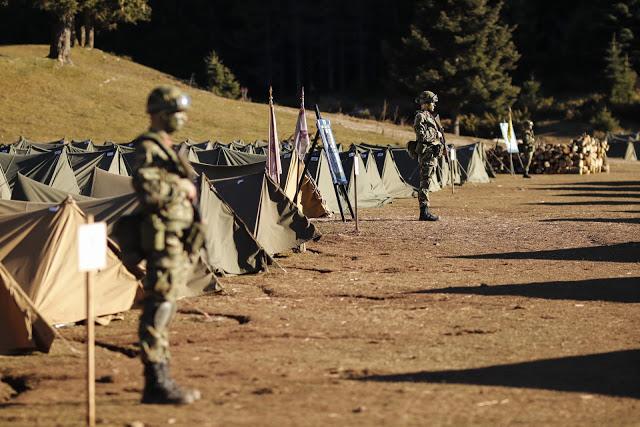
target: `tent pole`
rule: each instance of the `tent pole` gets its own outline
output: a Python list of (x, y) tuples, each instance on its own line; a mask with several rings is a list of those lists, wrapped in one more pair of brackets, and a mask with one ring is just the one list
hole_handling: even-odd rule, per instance
[(304, 180), (304, 178), (307, 172), (309, 163), (310, 157), (314, 152), (318, 142), (320, 134), (319, 129), (315, 134), (313, 142), (310, 149), (307, 154), (307, 158), (305, 162), (304, 161), (304, 166), (302, 174), (299, 179), (294, 197), (294, 202), (297, 198)]

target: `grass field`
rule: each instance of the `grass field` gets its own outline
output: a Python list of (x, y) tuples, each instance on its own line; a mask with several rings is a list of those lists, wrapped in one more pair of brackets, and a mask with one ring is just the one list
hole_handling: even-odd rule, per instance
[[(190, 87), (168, 75), (99, 50), (73, 49), (72, 56), (74, 65), (61, 67), (56, 61), (45, 58), (49, 47), (40, 45), (0, 46), (0, 143), (14, 142), (21, 134), (29, 139), (43, 142), (61, 139), (91, 139), (98, 143), (105, 141), (128, 142), (144, 129), (148, 122), (144, 109), (147, 93), (158, 84), (174, 84), (188, 92), (194, 101), (189, 123), (182, 133), (176, 135), (176, 140), (190, 138), (197, 141), (220, 140), (227, 142), (238, 138), (252, 143), (255, 139), (266, 139), (268, 134), (268, 105), (237, 101), (218, 97), (209, 92)], [(333, 121), (333, 128), (337, 141), (348, 144), (359, 141), (376, 144), (403, 144), (411, 134), (411, 128), (349, 118), (345, 116), (328, 115)], [(280, 139), (287, 138), (294, 133), (297, 108), (277, 107), (277, 121)], [(313, 100), (308, 98), (308, 117), (310, 129), (314, 129)], [(277, 103), (277, 92), (274, 97)]]

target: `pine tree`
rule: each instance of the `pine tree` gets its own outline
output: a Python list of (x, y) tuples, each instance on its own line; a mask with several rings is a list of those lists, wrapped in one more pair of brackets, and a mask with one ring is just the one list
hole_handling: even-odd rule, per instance
[(205, 58), (205, 62), (207, 79), (207, 85), (208, 89), (217, 95), (229, 98), (236, 99), (240, 97), (240, 85), (235, 76), (229, 68), (225, 66), (214, 50)]
[(416, 93), (423, 90), (432, 90), (439, 95), (441, 110), (451, 115), (457, 124), (461, 114), (497, 113), (506, 111), (520, 91), (512, 82), (510, 74), (515, 68), (519, 55), (512, 40), (513, 28), (502, 23), (500, 14), (503, 4), (501, 0), (417, 0), (416, 11), (409, 35), (403, 38), (401, 47), (392, 59), (392, 73), (405, 87)]
[(602, 27), (607, 34), (614, 33), (618, 42), (621, 52), (629, 56), (631, 64), (637, 69), (640, 67), (640, 50), (638, 45), (640, 41), (637, 36), (640, 32), (640, 0), (619, 0), (614, 3), (605, 3), (603, 12), (604, 18)]
[(620, 46), (614, 33), (607, 52), (605, 74), (609, 87), (609, 99), (611, 103), (624, 105), (632, 103), (635, 99), (635, 88), (637, 79), (637, 75), (631, 67), (628, 56), (623, 54)]

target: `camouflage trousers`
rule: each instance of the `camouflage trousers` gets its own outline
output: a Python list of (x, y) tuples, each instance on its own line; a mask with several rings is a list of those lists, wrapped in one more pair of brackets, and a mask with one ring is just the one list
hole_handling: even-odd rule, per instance
[(527, 148), (529, 147), (525, 147), (524, 152), (524, 174), (528, 174), (532, 161), (534, 152), (534, 148), (533, 147)]
[(170, 357), (169, 346), (169, 325), (177, 310), (176, 300), (179, 289), (185, 286), (190, 276), (192, 267), (190, 257), (185, 250), (183, 242), (183, 231), (165, 231), (164, 236), (164, 248), (160, 250), (151, 250), (147, 256), (147, 273), (144, 283), (144, 295), (143, 309), (139, 325), (139, 335), (141, 350), (141, 355), (143, 362), (158, 363), (167, 361)]
[(419, 184), (418, 199), (420, 207), (429, 207), (430, 205), (429, 189), (431, 180), (434, 178), (437, 166), (437, 157), (433, 155), (431, 151), (427, 150), (426, 152), (418, 155), (419, 171)]

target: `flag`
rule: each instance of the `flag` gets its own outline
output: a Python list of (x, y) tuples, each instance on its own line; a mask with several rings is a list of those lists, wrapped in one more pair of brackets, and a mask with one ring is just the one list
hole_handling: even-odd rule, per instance
[(273, 103), (272, 89), (270, 86), (269, 91), (269, 131), (268, 144), (266, 168), (266, 174), (272, 178), (276, 182), (280, 185), (280, 176), (282, 172), (279, 141), (278, 137), (275, 116), (275, 111)]
[(515, 146), (517, 150), (517, 142), (516, 138), (512, 121), (512, 115), (511, 108), (509, 108), (509, 113), (508, 132), (508, 136), (510, 145), (515, 145)]
[(310, 145), (310, 143), (304, 105), (304, 86), (301, 93), (301, 104), (295, 130), (294, 137), (294, 146), (299, 159), (303, 161), (308, 150)]

